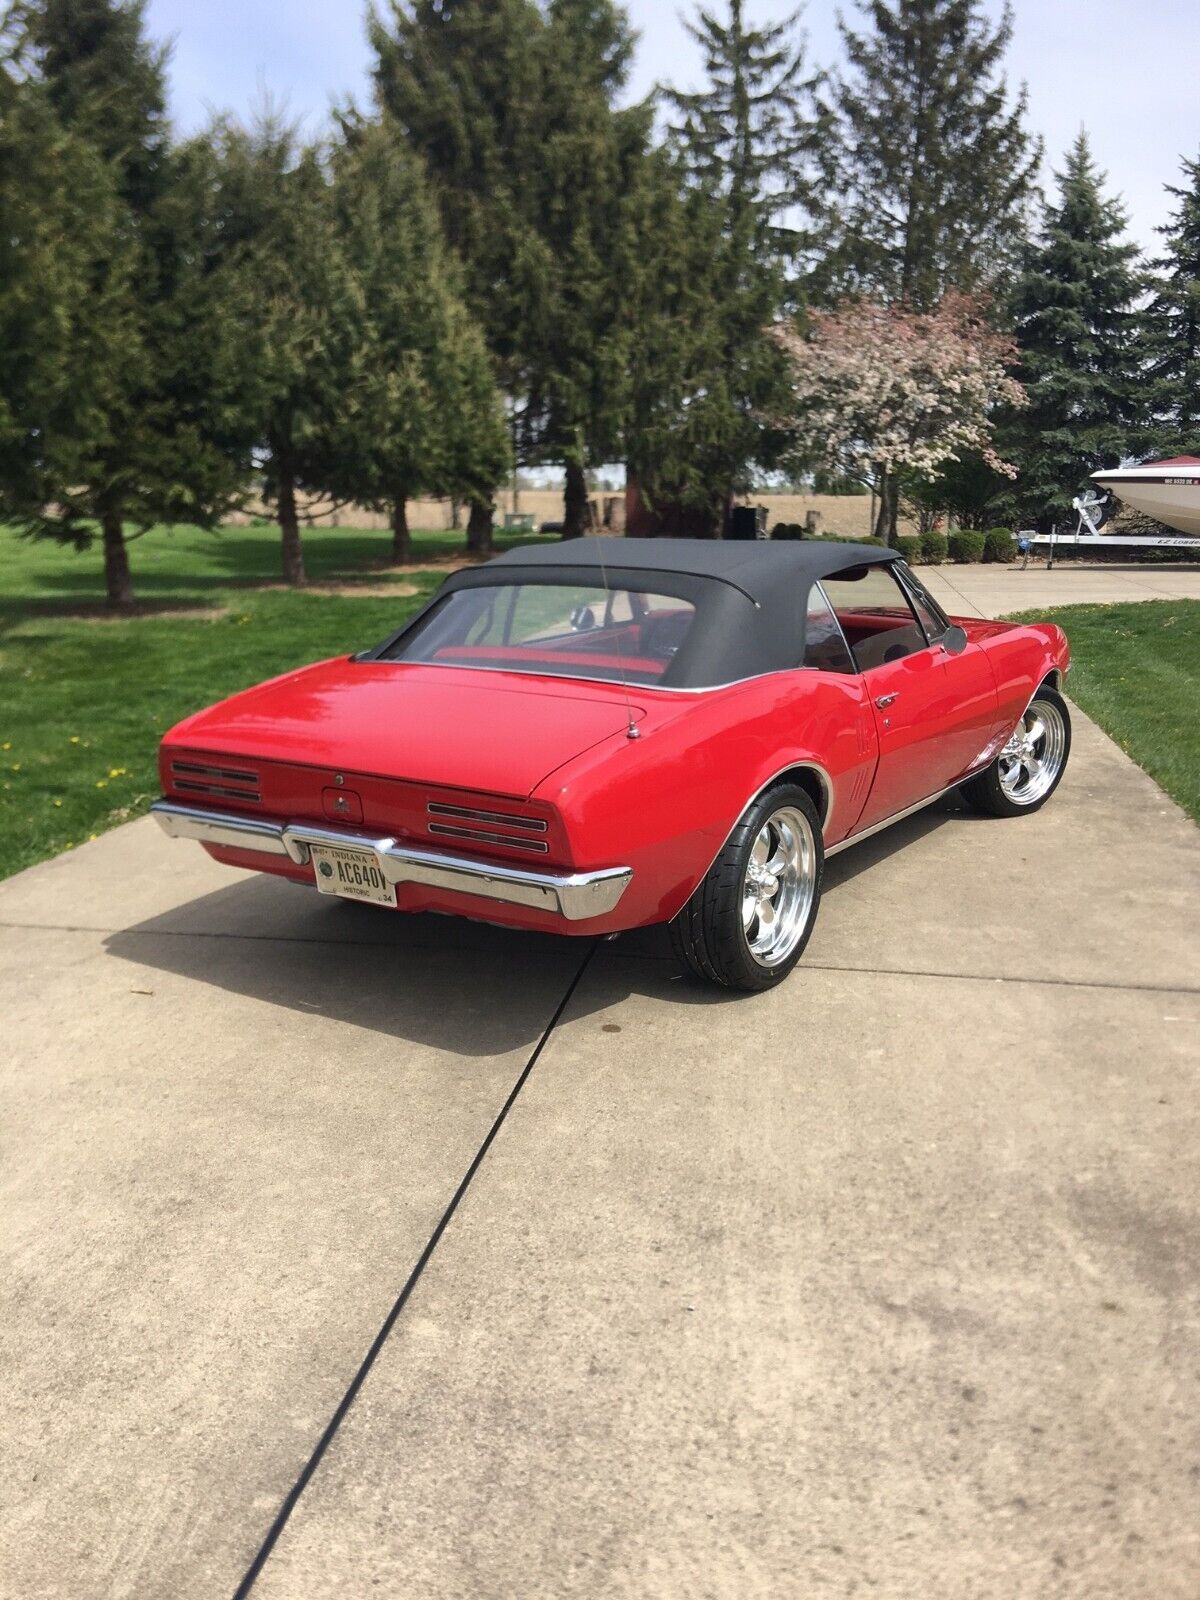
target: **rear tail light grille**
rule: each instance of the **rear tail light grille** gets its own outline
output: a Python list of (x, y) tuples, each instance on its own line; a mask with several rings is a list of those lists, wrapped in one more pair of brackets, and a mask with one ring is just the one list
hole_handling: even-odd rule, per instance
[(256, 772), (202, 763), (176, 760), (171, 763), (173, 786), (177, 791), (224, 799), (233, 799), (256, 803), (261, 801), (260, 777)]
[(427, 827), (431, 835), (469, 840), (539, 854), (548, 854), (549, 846), (545, 839), (529, 836), (548, 832), (548, 825), (545, 820), (449, 804), (433, 802), (426, 807), (430, 818)]

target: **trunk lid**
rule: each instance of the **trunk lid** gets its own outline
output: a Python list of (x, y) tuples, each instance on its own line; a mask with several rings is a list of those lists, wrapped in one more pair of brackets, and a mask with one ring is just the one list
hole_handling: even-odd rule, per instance
[(602, 741), (625, 733), (631, 712), (636, 722), (645, 716), (642, 706), (627, 706), (619, 687), (498, 672), (339, 658), (286, 675), (239, 694), (180, 723), (164, 739), (164, 755), (183, 749), (224, 757), (400, 779), (423, 785), (524, 799), (557, 768)]

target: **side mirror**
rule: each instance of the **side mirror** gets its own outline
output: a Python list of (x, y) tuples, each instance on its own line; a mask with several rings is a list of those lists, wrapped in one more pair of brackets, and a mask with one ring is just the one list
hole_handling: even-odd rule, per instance
[(595, 614), (589, 606), (579, 606), (570, 613), (570, 622), (574, 631), (583, 632), (595, 629), (597, 625)]
[(944, 650), (950, 655), (960, 655), (966, 648), (969, 641), (963, 627), (956, 625), (951, 625), (947, 630), (940, 641)]

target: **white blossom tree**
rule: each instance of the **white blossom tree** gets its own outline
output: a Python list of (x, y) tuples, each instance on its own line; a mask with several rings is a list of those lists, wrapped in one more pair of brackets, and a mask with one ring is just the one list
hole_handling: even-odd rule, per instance
[(793, 413), (780, 421), (791, 433), (794, 458), (807, 467), (819, 466), (866, 481), (879, 496), (875, 535), (894, 543), (901, 479), (936, 479), (942, 466), (965, 452), (981, 455), (996, 471), (1015, 478), (1017, 469), (998, 458), (991, 444), (993, 413), (998, 406), (1019, 407), (1027, 404), (1024, 389), (1007, 371), (1018, 360), (1015, 343), (989, 325), (983, 301), (955, 291), (926, 313), (861, 297), (844, 300), (830, 310), (811, 313), (806, 329), (794, 323), (775, 327), (773, 335), (789, 360), (792, 384)]

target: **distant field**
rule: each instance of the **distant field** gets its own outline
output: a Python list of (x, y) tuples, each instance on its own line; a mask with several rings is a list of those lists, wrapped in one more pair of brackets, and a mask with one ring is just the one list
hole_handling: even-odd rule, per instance
[(1027, 615), (1019, 620), (1052, 620), (1069, 633), (1074, 667), (1067, 681), (1067, 693), (1197, 821), (1200, 816), (1200, 601), (1179, 600), (1068, 607)]
[[(160, 733), (191, 711), (275, 673), (373, 643), (395, 628), (441, 581), (442, 572), (388, 574), (389, 535), (342, 530), (308, 533), (304, 542), (312, 580), (343, 592), (289, 592), (271, 587), (278, 579), (277, 531), (246, 527), (210, 534), (194, 529), (154, 530), (130, 546), (135, 585), (148, 614), (113, 619), (104, 614), (101, 554), (27, 542), (0, 528), (0, 877), (50, 856), (141, 813), (158, 793), (155, 754)], [(450, 563), (463, 546), (461, 534), (416, 536), (417, 559)]]
[[(808, 511), (816, 511), (820, 519), (819, 532), (840, 537), (862, 537), (871, 533), (871, 499), (868, 494), (844, 496), (824, 495), (795, 496), (752, 493), (741, 498), (743, 502), (767, 506), (769, 527), (779, 522), (803, 524)], [(565, 512), (561, 490), (520, 490), (518, 511), (534, 517), (537, 524), (561, 520)], [(409, 503), (410, 525), (430, 529), (449, 527), (451, 514), (450, 502), (421, 500)], [(362, 529), (383, 529), (386, 519), (350, 506), (339, 513), (340, 521)], [(497, 495), (497, 523), (514, 508), (511, 490), (505, 489)], [(596, 508), (614, 497), (614, 491), (593, 491), (590, 497)], [(915, 526), (901, 519), (900, 532), (915, 533)]]

